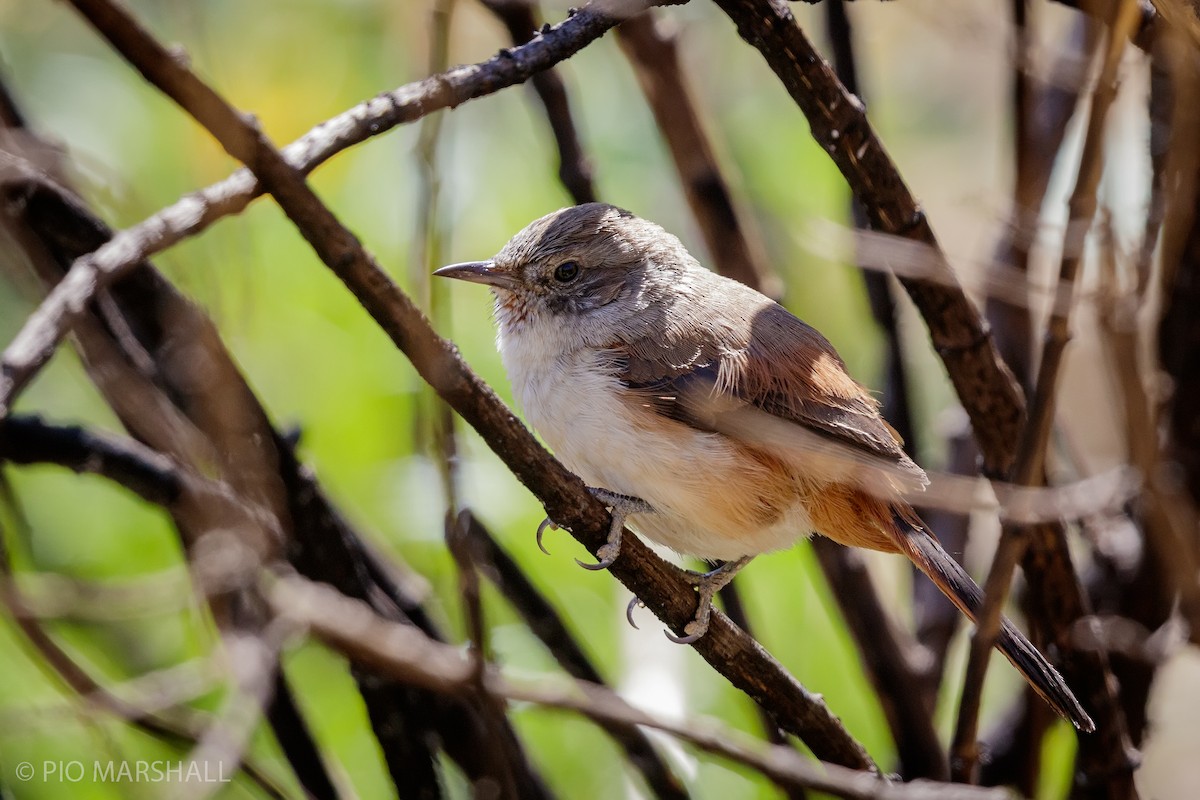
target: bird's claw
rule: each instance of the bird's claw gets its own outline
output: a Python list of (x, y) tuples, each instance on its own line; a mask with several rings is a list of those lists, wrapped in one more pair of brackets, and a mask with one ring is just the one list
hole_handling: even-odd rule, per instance
[(626, 519), (631, 513), (653, 513), (654, 509), (647, 503), (639, 498), (620, 494), (597, 488), (588, 488), (590, 492), (610, 509), (612, 520), (606, 543), (597, 552), (598, 563), (589, 564), (578, 559), (575, 561), (583, 568), (594, 571), (606, 569), (615, 562), (621, 551), (622, 533)]
[(611, 539), (597, 551), (598, 562), (594, 564), (587, 563), (577, 558), (576, 561), (578, 565), (588, 570), (597, 571), (610, 567), (614, 563), (620, 552), (620, 544), (618, 535), (618, 541), (614, 543)]
[(698, 624), (698, 620), (694, 620), (685, 626), (684, 631), (686, 635), (682, 636), (676, 636), (668, 630), (664, 630), (664, 635), (671, 641), (677, 644), (685, 645), (694, 643), (704, 636), (707, 632), (708, 628), (707, 622), (702, 626)]
[(643, 602), (635, 595), (627, 605), (626, 614), (627, 621), (632, 628), (640, 630), (633, 617), (633, 613), (636, 608), (645, 606)]
[(713, 599), (718, 592), (732, 581), (734, 577), (752, 558), (748, 556), (734, 561), (727, 562), (707, 573), (686, 573), (686, 580), (694, 586), (698, 595), (698, 603), (695, 617), (683, 627), (683, 636), (676, 636), (669, 631), (663, 631), (669, 640), (678, 644), (692, 644), (704, 636), (710, 627)]
[(547, 528), (556, 530), (560, 527), (549, 518), (545, 518), (538, 526), (536, 534), (536, 543), (539, 549), (546, 555), (551, 555), (545, 547), (543, 543), (543, 537), (544, 533)]

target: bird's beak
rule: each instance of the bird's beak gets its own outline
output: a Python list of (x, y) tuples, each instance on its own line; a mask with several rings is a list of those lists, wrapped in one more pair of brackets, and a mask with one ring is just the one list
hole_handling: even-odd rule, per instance
[(497, 268), (493, 261), (482, 261), (480, 262), (467, 262), (446, 266), (436, 270), (433, 275), (484, 284), (508, 290), (516, 290), (520, 283), (519, 279), (509, 271)]

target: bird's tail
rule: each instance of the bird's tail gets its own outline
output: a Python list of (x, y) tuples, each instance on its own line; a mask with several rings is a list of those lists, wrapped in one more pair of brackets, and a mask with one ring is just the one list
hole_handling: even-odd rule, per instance
[[(899, 529), (897, 542), (907, 555), (963, 613), (975, 622), (983, 604), (984, 592), (954, 559), (948, 555), (933, 536), (905, 516), (897, 515), (896, 524)], [(1058, 672), (1035, 646), (1006, 618), (1002, 618), (1001, 628), (996, 646), (1039, 694), (1062, 716), (1083, 732), (1094, 732), (1095, 725)]]

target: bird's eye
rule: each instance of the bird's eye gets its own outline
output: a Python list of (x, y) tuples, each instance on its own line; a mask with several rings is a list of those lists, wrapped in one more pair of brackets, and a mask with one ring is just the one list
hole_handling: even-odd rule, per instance
[(580, 274), (580, 268), (577, 262), (572, 261), (568, 261), (561, 264), (555, 269), (553, 274), (555, 279), (560, 282), (565, 283), (573, 281)]

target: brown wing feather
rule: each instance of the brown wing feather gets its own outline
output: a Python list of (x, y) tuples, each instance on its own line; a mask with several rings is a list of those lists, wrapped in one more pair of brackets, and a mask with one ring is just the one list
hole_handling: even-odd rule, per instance
[(704, 322), (660, 336), (617, 343), (612, 347), (620, 379), (641, 401), (661, 414), (703, 429), (718, 430), (722, 417), (748, 407), (795, 424), (858, 451), (883, 460), (924, 479), (920, 469), (904, 454), (898, 435), (880, 416), (876, 400), (847, 374), (844, 363), (824, 336), (777, 304), (761, 298), (748, 319), (738, 319), (712, 308)]

